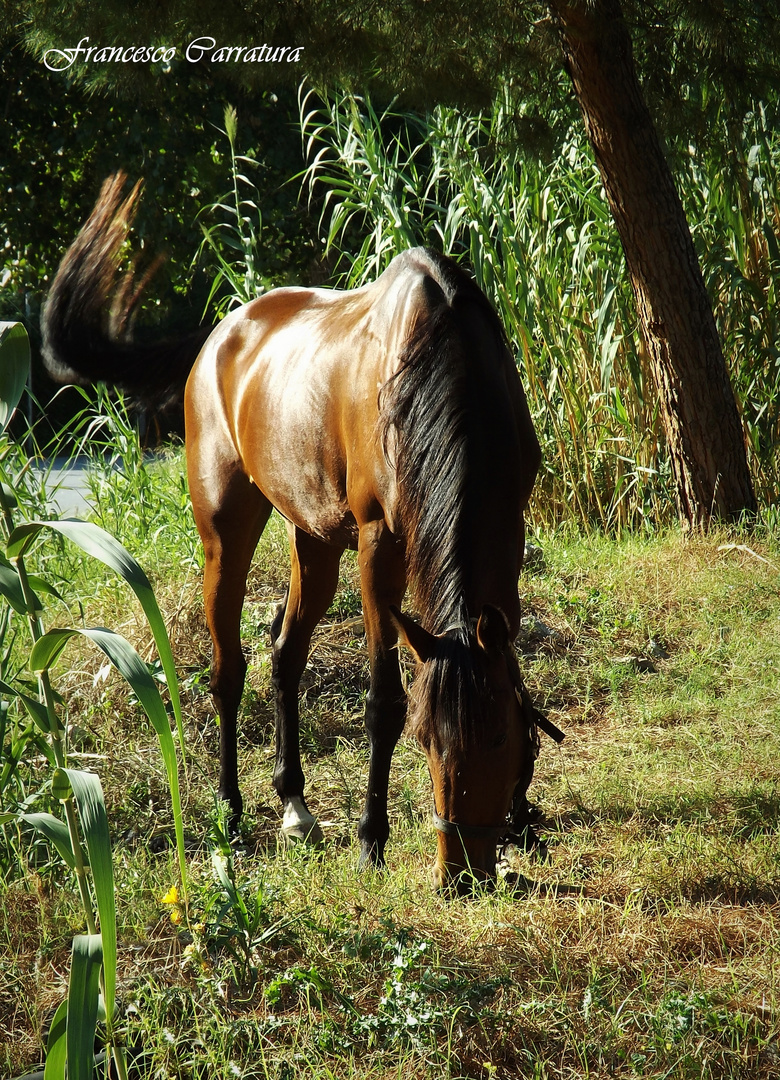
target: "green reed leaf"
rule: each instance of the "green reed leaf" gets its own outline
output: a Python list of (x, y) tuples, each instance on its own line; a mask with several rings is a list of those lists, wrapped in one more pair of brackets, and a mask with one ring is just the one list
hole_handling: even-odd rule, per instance
[(98, 1012), (99, 978), (103, 955), (101, 934), (76, 936), (73, 941), (66, 1027), (67, 1055), (67, 1080), (93, 1080), (94, 1066), (94, 1043)]

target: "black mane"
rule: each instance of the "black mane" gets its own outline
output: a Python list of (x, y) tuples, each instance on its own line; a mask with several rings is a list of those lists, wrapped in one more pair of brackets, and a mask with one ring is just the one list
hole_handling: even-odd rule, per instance
[(475, 563), (472, 535), (479, 510), (479, 498), (490, 463), (490, 433), (485, 434), (492, 412), (485, 372), (508, 360), (506, 338), (497, 315), (481, 290), (454, 262), (433, 252), (409, 253), (435, 283), (427, 291), (431, 301), (427, 310), (420, 314), (403, 353), (398, 373), (382, 387), (381, 414), (386, 447), (392, 430), (400, 515), (406, 546), (407, 571), (412, 600), (426, 630), (441, 636), (435, 659), (419, 672), (413, 694), (418, 702), (427, 701), (417, 717), (425, 717), (432, 730), (418, 735), (437, 735), (447, 745), (468, 743), (484, 728), (485, 677), (470, 626), (468, 603)]
[[(427, 630), (439, 634), (450, 628), (459, 628), (465, 640), (469, 616), (466, 603), (472, 569), (470, 534), (476, 514), (475, 501), (489, 464), (484, 446), (484, 369), (492, 360), (507, 353), (506, 340), (499, 319), (482, 291), (456, 263), (437, 253), (425, 250), (408, 253), (422, 266), (438, 288), (430, 288), (431, 304), (419, 317), (404, 350), (398, 372), (382, 389), (381, 410), (385, 446), (393, 429), (400, 515), (406, 546), (407, 569), (413, 601)], [(475, 344), (480, 331), (492, 344), (488, 358)]]

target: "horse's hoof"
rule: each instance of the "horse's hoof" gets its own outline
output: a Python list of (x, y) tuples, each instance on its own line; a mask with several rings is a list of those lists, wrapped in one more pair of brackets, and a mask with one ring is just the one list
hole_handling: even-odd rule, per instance
[(304, 844), (311, 847), (321, 847), (324, 843), (324, 837), (321, 828), (315, 819), (310, 827), (301, 826), (296, 826), (289, 828), (282, 827), (281, 834), (286, 845)]
[(281, 831), (285, 843), (290, 845), (303, 843), (309, 846), (321, 846), (324, 842), (324, 837), (321, 829), (316, 819), (309, 811), (302, 799), (296, 797), (290, 800), (285, 809)]
[(386, 870), (387, 866), (384, 856), (378, 852), (376, 845), (361, 845), (358, 867), (359, 872), (363, 872), (369, 870), (377, 870), (381, 871)]

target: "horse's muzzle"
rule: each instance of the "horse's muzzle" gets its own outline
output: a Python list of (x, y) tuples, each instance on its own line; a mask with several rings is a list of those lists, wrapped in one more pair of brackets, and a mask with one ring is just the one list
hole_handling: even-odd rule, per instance
[(496, 881), (496, 842), (494, 837), (468, 843), (468, 847), (461, 841), (440, 836), (438, 846), (437, 858), (433, 872), (433, 883), (436, 890), (447, 896), (467, 897), (492, 888)]
[(437, 860), (433, 870), (433, 888), (447, 899), (462, 898), (472, 898), (483, 892), (488, 892), (495, 888), (496, 880), (495, 868), (492, 873), (485, 869), (444, 866)]
[(438, 855), (433, 874), (434, 886), (437, 890), (449, 895), (468, 896), (494, 885), (496, 878), (496, 853), (498, 840), (507, 825), (476, 825), (451, 821), (439, 815), (434, 804), (432, 815), (433, 824), (437, 831)]

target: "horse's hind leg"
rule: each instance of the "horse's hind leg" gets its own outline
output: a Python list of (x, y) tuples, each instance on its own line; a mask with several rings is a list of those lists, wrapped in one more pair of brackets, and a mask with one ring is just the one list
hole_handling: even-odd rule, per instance
[(343, 548), (329, 545), (290, 525), (291, 577), (284, 607), (277, 614), (272, 627), (273, 651), (273, 683), (276, 695), (276, 756), (273, 784), (283, 804), (283, 835), (289, 840), (307, 840), (312, 843), (321, 841), (321, 831), (304, 800), (304, 776), (300, 760), (298, 694), (300, 679), (306, 664), (310, 640), (315, 627), (327, 610), (337, 587), (339, 563)]
[(245, 680), (246, 666), (240, 639), (240, 622), (247, 576), (255, 548), (272, 509), (270, 502), (237, 466), (220, 487), (218, 495), (195, 475), (190, 475), (190, 488), (195, 518), (204, 548), (205, 558), (203, 591), (205, 614), (213, 645), (211, 687), (220, 724), (220, 767), (219, 796), (230, 805), (234, 825), (241, 816), (243, 804), (238, 781), (237, 746), (237, 717)]

